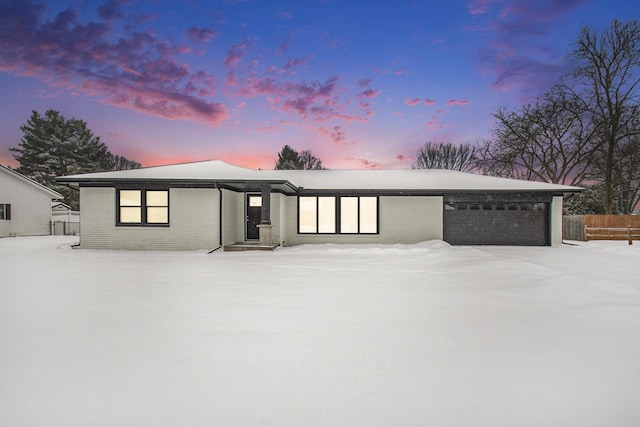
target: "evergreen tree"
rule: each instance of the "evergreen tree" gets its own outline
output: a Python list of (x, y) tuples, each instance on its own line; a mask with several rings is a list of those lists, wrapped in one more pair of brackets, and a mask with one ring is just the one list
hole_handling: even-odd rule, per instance
[(79, 202), (77, 193), (68, 187), (58, 185), (55, 181), (55, 177), (74, 174), (137, 168), (142, 167), (139, 163), (111, 154), (106, 144), (102, 143), (99, 137), (94, 135), (83, 120), (73, 118), (68, 120), (56, 110), (47, 110), (43, 116), (34, 110), (27, 123), (21, 126), (23, 134), (19, 147), (9, 149), (15, 152), (14, 157), (19, 163), (18, 172), (33, 179), (42, 184), (59, 192), (65, 196), (65, 202), (77, 210)]
[(320, 170), (327, 169), (322, 166), (322, 162), (312, 154), (311, 150), (305, 150), (300, 153), (286, 144), (278, 155), (278, 160), (275, 165), (275, 170)]
[(604, 193), (604, 187), (602, 183), (586, 186), (584, 192), (574, 194), (566, 199), (564, 203), (564, 214), (569, 215), (583, 215), (588, 214), (601, 215), (605, 214)]

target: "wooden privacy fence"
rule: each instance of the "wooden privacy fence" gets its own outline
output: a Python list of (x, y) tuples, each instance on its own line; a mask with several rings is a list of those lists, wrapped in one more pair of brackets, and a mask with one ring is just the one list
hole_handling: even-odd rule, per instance
[(563, 217), (563, 236), (565, 239), (586, 241), (591, 240), (628, 240), (629, 244), (634, 240), (640, 240), (640, 216), (636, 215), (571, 215)]

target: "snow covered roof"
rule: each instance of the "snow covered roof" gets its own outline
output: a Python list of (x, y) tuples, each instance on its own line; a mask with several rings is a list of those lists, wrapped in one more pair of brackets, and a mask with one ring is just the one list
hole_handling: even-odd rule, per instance
[(280, 189), (286, 192), (317, 190), (441, 191), (524, 191), (573, 192), (582, 191), (578, 187), (494, 177), (448, 170), (309, 170), (254, 170), (232, 165), (220, 160), (211, 160), (199, 162), (128, 170), (75, 175), (56, 178), (60, 182), (73, 184), (97, 182), (138, 182), (142, 181), (157, 182), (200, 182), (225, 184), (239, 188), (247, 188), (247, 184), (255, 184), (264, 183), (277, 184)]
[(277, 171), (281, 176), (285, 176), (287, 180), (304, 189), (326, 189), (330, 190), (345, 189), (410, 190), (425, 190), (462, 191), (466, 190), (503, 191), (549, 191), (570, 192), (581, 191), (576, 187), (479, 175), (449, 170), (429, 169), (411, 169), (409, 170), (325, 170), (303, 171), (299, 170), (283, 171)]
[(217, 160), (206, 161), (151, 167), (136, 169), (117, 171), (93, 173), (74, 175), (62, 177), (59, 180), (63, 182), (75, 181), (108, 180), (138, 180), (142, 179), (163, 180), (207, 180), (211, 181), (224, 180), (263, 180), (264, 178), (260, 171), (250, 169), (229, 164), (223, 161)]
[(19, 180), (24, 182), (33, 187), (50, 195), (52, 199), (62, 199), (65, 197), (57, 192), (49, 188), (26, 176), (21, 174), (14, 170), (10, 168), (0, 165), (0, 172), (3, 172), (12, 177)]

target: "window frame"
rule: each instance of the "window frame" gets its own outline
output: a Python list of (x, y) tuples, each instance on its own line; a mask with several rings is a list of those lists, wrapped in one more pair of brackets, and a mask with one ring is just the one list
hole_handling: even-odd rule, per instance
[[(170, 188), (142, 188), (138, 187), (134, 188), (126, 187), (122, 188), (116, 188), (116, 195), (115, 199), (116, 209), (116, 226), (121, 227), (156, 227), (165, 228), (170, 226), (170, 206), (171, 202), (170, 197)], [(121, 222), (121, 207), (139, 207), (140, 211), (140, 222)], [(140, 191), (140, 205), (138, 206), (129, 205), (121, 206), (121, 199), (120, 195), (121, 191)], [(167, 222), (148, 222), (148, 208), (166, 208), (167, 214)], [(167, 198), (167, 202), (166, 206), (154, 205), (147, 204), (147, 192), (166, 192)]]
[(9, 203), (0, 203), (0, 216), (1, 214), (0, 220), (4, 220), (9, 221), (12, 219), (11, 216), (11, 204)]
[[(376, 195), (348, 194), (333, 194), (329, 195), (323, 194), (306, 194), (297, 196), (297, 234), (302, 235), (380, 235), (380, 197)], [(356, 232), (346, 232), (342, 230), (342, 198), (356, 198), (357, 202), (356, 206), (357, 228)], [(301, 211), (300, 207), (302, 198), (315, 198), (315, 231), (301, 231)], [(320, 198), (332, 198), (334, 201), (334, 212), (333, 217), (334, 223), (333, 232), (319, 231), (320, 227)], [(361, 198), (370, 198), (375, 199), (375, 232), (365, 232), (361, 231), (363, 224), (363, 218), (361, 208)]]

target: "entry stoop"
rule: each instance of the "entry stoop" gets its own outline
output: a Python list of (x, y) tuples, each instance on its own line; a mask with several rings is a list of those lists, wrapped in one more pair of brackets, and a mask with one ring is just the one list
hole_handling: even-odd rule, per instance
[(257, 242), (253, 243), (254, 242), (239, 242), (233, 244), (224, 246), (223, 249), (225, 252), (230, 251), (228, 252), (237, 251), (272, 251), (280, 245), (262, 245)]

